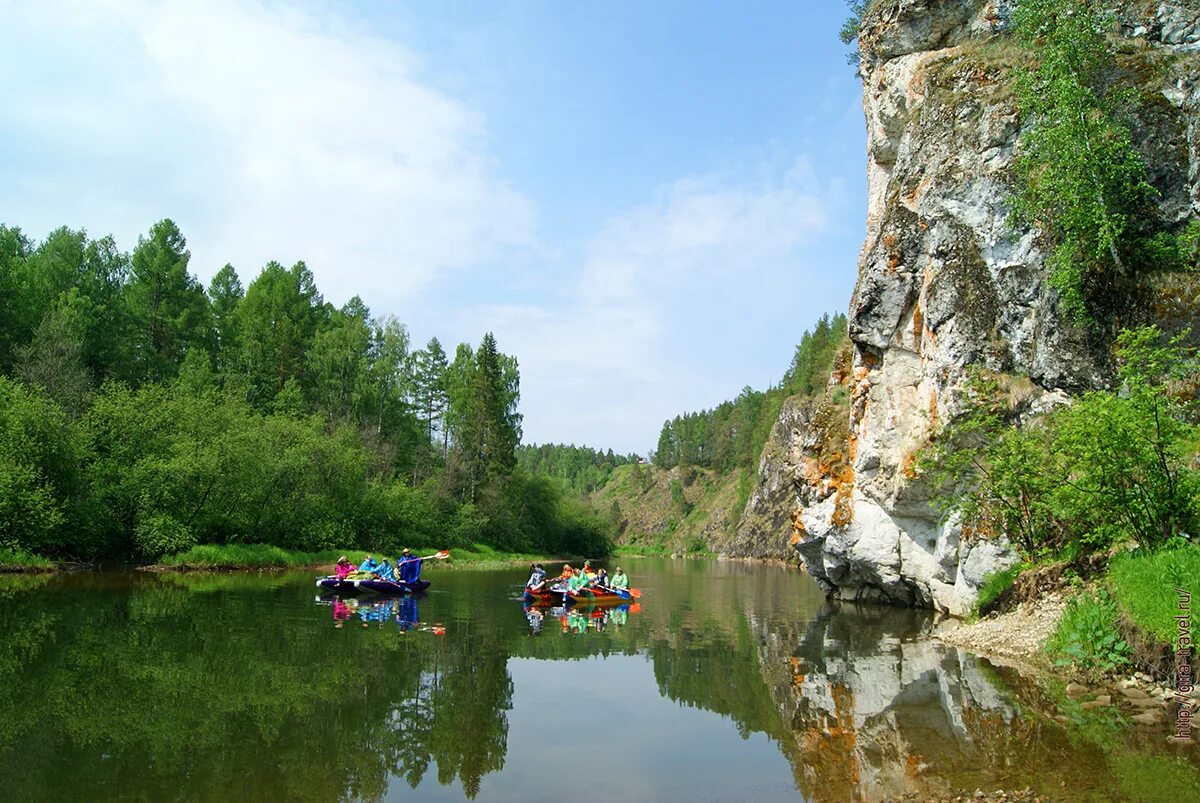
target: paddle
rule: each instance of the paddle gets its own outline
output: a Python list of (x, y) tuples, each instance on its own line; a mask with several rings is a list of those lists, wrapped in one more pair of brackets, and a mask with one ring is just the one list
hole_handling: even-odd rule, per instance
[(441, 550), (431, 555), (420, 557), (411, 557), (403, 559), (396, 564), (399, 565), (416, 560), (438, 559), (439, 560), (450, 557), (450, 550)]
[(607, 586), (598, 586), (596, 587), (619, 595), (628, 594), (631, 599), (639, 599), (643, 593), (638, 589), (629, 588), (625, 589), (619, 589)]

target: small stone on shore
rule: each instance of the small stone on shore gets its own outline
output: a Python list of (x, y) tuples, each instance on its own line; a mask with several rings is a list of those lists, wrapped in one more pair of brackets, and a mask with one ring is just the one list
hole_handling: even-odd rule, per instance
[(1072, 682), (1067, 685), (1065, 692), (1069, 697), (1079, 697), (1087, 693), (1088, 693), (1088, 688), (1080, 684)]

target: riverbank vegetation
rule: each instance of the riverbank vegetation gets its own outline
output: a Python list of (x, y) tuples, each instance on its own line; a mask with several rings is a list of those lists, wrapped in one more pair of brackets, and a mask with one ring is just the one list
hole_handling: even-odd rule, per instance
[(604, 555), (610, 542), (607, 524), (548, 479), (519, 468), (516, 453), (521, 437), (518, 364), (487, 332), (476, 347), (463, 342), (449, 357), (436, 338), (415, 349), (403, 324), (388, 316), (374, 316), (357, 296), (339, 308), (325, 301), (306, 265), (269, 263), (245, 289), (232, 265), (219, 270), (206, 290), (191, 272), (184, 236), (166, 219), (155, 224), (130, 255), (118, 250), (111, 237), (92, 239), (84, 232), (61, 227), (36, 244), (16, 228), (0, 225), (0, 550), (52, 559), (157, 561), (201, 545), (261, 545), (293, 551), (465, 547), (477, 544), (514, 552)]

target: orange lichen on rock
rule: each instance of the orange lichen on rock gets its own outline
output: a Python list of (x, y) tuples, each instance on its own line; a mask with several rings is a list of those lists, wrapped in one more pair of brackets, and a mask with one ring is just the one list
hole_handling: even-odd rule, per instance
[(929, 407), (929, 412), (930, 432), (936, 432), (939, 424), (938, 407), (938, 395), (935, 387), (931, 392)]
[(912, 323), (912, 331), (914, 351), (920, 356), (922, 353), (922, 340), (925, 328), (923, 315), (919, 303), (914, 308)]
[(800, 732), (799, 743), (804, 755), (806, 771), (819, 786), (820, 792), (816, 799), (825, 800), (858, 800), (863, 798), (860, 789), (861, 773), (856, 753), (857, 735), (855, 724), (853, 693), (845, 685), (835, 684), (830, 688), (835, 710), (832, 715), (823, 713), (811, 718), (811, 723)]
[(916, 452), (912, 452), (905, 455), (901, 462), (901, 470), (905, 479), (912, 481), (918, 477), (919, 473), (916, 466), (917, 460)]
[(836, 490), (835, 506), (831, 521), (834, 526), (845, 527), (853, 521), (853, 512), (852, 497), (854, 485), (854, 472), (852, 466), (846, 465), (840, 474), (835, 478), (834, 483)]
[(792, 533), (789, 539), (789, 544), (794, 546), (802, 541), (808, 534), (802, 518), (803, 514), (803, 507), (799, 506), (791, 513)]

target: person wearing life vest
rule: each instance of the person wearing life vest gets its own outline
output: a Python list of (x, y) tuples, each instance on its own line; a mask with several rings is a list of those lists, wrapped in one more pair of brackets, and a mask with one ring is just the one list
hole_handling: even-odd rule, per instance
[(567, 588), (572, 594), (586, 596), (593, 596), (589, 588), (591, 582), (585, 570), (580, 570), (572, 575), (568, 581)]
[(629, 586), (629, 580), (627, 575), (622, 570), (618, 565), (610, 583), (610, 588), (621, 590), (627, 590)]
[(526, 584), (526, 588), (531, 592), (535, 593), (543, 591), (546, 585), (546, 573), (541, 564), (531, 565), (531, 575)]
[(582, 571), (586, 578), (588, 587), (596, 584), (596, 574), (591, 565), (590, 560), (585, 560)]
[(594, 585), (601, 587), (609, 587), (609, 577), (606, 570), (602, 567), (597, 570)]

